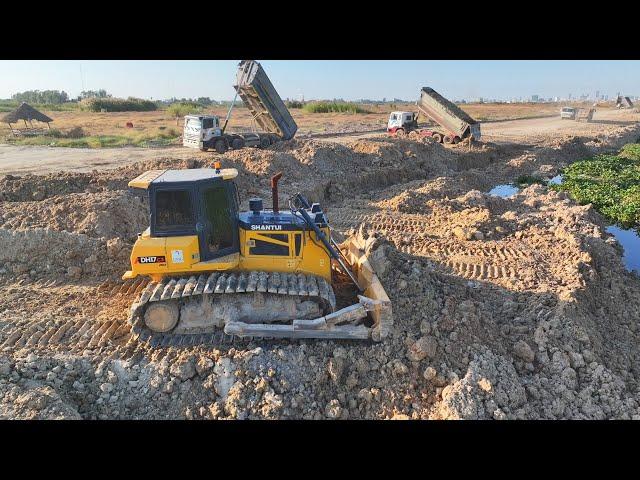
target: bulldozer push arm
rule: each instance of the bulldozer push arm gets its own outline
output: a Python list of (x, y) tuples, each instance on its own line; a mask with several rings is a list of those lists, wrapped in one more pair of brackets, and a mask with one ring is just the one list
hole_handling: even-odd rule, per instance
[(345, 263), (338, 247), (333, 240), (329, 241), (327, 238), (310, 217), (306, 209), (312, 208), (304, 197), (299, 193), (294, 196), (293, 204), (300, 203), (302, 206), (297, 209), (297, 213), (301, 215), (307, 225), (314, 230), (315, 234), (319, 238), (330, 254), (339, 264), (344, 271), (350, 278), (361, 293), (363, 290), (357, 280), (351, 271)]

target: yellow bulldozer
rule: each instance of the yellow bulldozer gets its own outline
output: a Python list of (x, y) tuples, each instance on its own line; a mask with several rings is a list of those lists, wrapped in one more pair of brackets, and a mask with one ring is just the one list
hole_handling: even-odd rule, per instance
[[(388, 334), (393, 321), (391, 303), (365, 253), (368, 243), (361, 235), (355, 235), (340, 244), (333, 240), (327, 217), (318, 203), (310, 204), (299, 192), (288, 199), (288, 209), (280, 211), (278, 201), (278, 183), (281, 173), (271, 178), (273, 209), (265, 209), (260, 198), (249, 199), (249, 211), (241, 212), (239, 196), (235, 180), (239, 172), (232, 168), (222, 168), (217, 161), (212, 168), (148, 171), (128, 183), (131, 188), (143, 190), (147, 195), (150, 212), (150, 226), (138, 236), (131, 253), (131, 269), (122, 276), (125, 280), (144, 275), (151, 279), (132, 306), (129, 319), (134, 335), (153, 346), (169, 346), (212, 342), (220, 332), (232, 337), (354, 339), (371, 339), (378, 342)], [(351, 301), (342, 294), (336, 298), (336, 285), (351, 286)]]

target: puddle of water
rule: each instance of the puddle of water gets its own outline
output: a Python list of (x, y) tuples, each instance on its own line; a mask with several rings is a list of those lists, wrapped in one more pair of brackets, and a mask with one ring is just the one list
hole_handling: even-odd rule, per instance
[(628, 270), (640, 275), (640, 235), (635, 229), (627, 229), (627, 230), (614, 226), (610, 226), (606, 228), (607, 232), (614, 235), (618, 242), (623, 246), (624, 250), (623, 260), (625, 265)]
[(510, 184), (506, 184), (502, 185), (498, 185), (491, 189), (489, 192), (490, 195), (506, 198), (514, 195), (519, 192), (520, 188)]
[(548, 185), (558, 185), (562, 183), (563, 181), (563, 175), (559, 174), (552, 178), (548, 181)]

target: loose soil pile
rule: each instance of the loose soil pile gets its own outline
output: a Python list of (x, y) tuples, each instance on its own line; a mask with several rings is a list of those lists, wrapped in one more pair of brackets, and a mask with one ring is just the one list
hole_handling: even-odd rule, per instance
[(260, 194), (269, 204), (268, 176), (282, 170), (281, 206), (288, 195), (300, 191), (325, 204), (331, 224), (345, 234), (359, 228), (376, 239), (368, 253), (393, 304), (395, 324), (391, 335), (381, 343), (306, 341), (257, 341), (194, 347), (152, 349), (133, 340), (126, 321), (128, 307), (143, 284), (120, 283), (135, 235), (147, 227), (147, 205), (125, 186), (128, 181), (149, 168), (200, 168), (207, 161), (161, 159), (105, 172), (0, 178), (0, 418), (495, 418), (640, 418), (639, 361), (640, 278), (623, 269), (620, 247), (605, 231), (604, 219), (589, 207), (578, 206), (565, 195), (535, 185), (506, 200), (483, 193), (524, 173), (553, 177), (561, 167), (586, 155), (616, 149), (639, 138), (640, 126), (613, 129), (606, 139), (571, 138), (540, 147), (490, 145), (472, 150), (404, 140), (378, 139), (341, 144), (293, 139), (265, 150), (240, 150), (223, 155), (222, 165), (239, 169), (238, 185), (245, 208), (247, 198)]

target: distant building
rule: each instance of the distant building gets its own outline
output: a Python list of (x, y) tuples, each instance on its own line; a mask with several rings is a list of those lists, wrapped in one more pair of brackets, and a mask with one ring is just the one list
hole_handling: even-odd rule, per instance
[(539, 95), (531, 95), (531, 101), (534, 102), (538, 102), (539, 100)]

